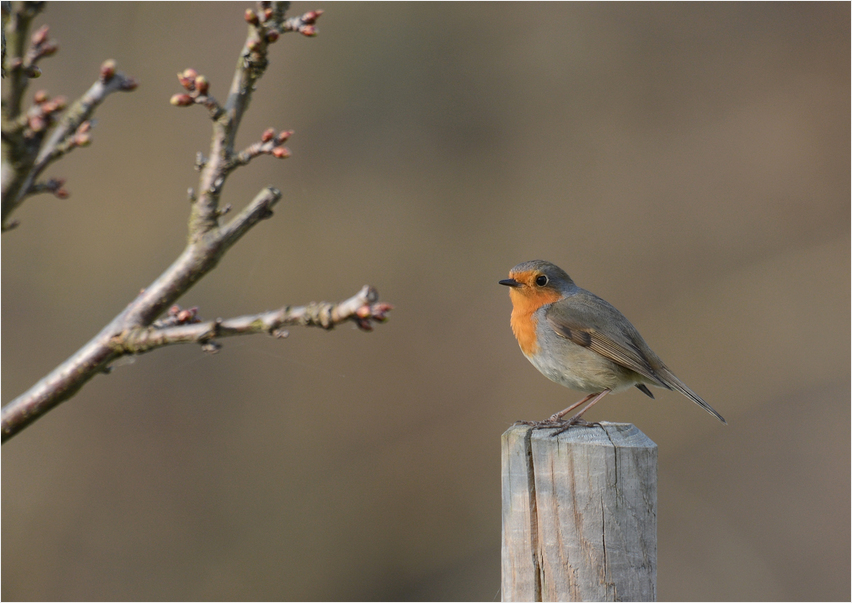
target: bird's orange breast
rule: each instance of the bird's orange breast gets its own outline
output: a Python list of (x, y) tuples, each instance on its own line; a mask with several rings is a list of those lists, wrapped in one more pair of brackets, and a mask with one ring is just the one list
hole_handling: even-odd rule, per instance
[(544, 288), (540, 289), (532, 289), (528, 287), (518, 289), (513, 287), (510, 291), (510, 298), (513, 304), (513, 310), (511, 316), (510, 325), (523, 353), (528, 356), (533, 355), (538, 351), (537, 337), (536, 333), (537, 319), (533, 314), (537, 310), (544, 305), (552, 303), (561, 299), (561, 295), (556, 291)]

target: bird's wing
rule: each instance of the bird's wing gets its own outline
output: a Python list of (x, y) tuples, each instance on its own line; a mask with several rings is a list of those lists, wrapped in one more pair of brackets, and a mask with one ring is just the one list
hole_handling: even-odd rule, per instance
[[(546, 319), (557, 334), (583, 347), (587, 347), (618, 364), (647, 378), (652, 383), (664, 388), (680, 392), (723, 423), (727, 423), (723, 417), (675, 376), (655, 353), (649, 347), (638, 332), (617, 309), (604, 300), (580, 288), (575, 294), (551, 305), (546, 312)], [(649, 394), (646, 388), (639, 387), (644, 393)]]
[(672, 388), (655, 372), (655, 366), (665, 366), (647, 345), (636, 330), (618, 310), (604, 300), (584, 290), (580, 290), (571, 296), (553, 304), (546, 310), (546, 319), (556, 333), (578, 345), (588, 348), (620, 365), (645, 377), (655, 384), (668, 389)]

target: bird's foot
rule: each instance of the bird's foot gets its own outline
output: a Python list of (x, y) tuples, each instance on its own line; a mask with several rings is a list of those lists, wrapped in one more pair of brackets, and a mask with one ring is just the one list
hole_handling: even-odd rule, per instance
[(555, 437), (568, 430), (571, 426), (588, 427), (602, 427), (599, 422), (589, 422), (579, 417), (572, 417), (571, 419), (561, 422), (565, 425), (559, 427), (561, 428), (549, 435), (551, 437)]
[(600, 423), (596, 422), (588, 422), (580, 417), (572, 417), (571, 419), (565, 420), (554, 415), (549, 418), (541, 421), (517, 421), (514, 425), (525, 425), (533, 427), (535, 429), (558, 429), (554, 433), (550, 434), (552, 438), (566, 431), (573, 426), (588, 427), (601, 427)]

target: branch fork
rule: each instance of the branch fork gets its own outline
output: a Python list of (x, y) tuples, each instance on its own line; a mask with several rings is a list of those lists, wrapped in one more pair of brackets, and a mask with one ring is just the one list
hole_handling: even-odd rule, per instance
[[(258, 81), (267, 65), (266, 48), (286, 31), (297, 31), (307, 36), (317, 35), (314, 23), (323, 11), (313, 11), (289, 20), (283, 16), (289, 2), (260, 2), (260, 13), (246, 12), (250, 30), (224, 106), (219, 104), (209, 93), (210, 82), (191, 68), (177, 75), (186, 92), (172, 97), (171, 103), (178, 106), (205, 105), (213, 119), (213, 138), (207, 159), (199, 153), (195, 166), (200, 172), (198, 189), (189, 189), (190, 211), (187, 246), (177, 259), (94, 338), (34, 386), (2, 408), (2, 438), (4, 442), (63, 401), (69, 399), (94, 376), (108, 371), (113, 362), (122, 356), (140, 354), (169, 344), (198, 343), (205, 352), (214, 353), (221, 347), (218, 338), (264, 332), (280, 339), (287, 336), (286, 326), (317, 326), (328, 330), (349, 320), (363, 330), (371, 331), (374, 323), (384, 322), (393, 306), (380, 301), (376, 289), (365, 285), (357, 294), (339, 303), (320, 302), (227, 319), (201, 321), (196, 307), (181, 309), (175, 302), (217, 265), (227, 250), (257, 223), (272, 216), (272, 207), (281, 199), (281, 191), (270, 186), (263, 189), (228, 222), (219, 224), (230, 205), (219, 208), (219, 199), (228, 173), (258, 156), (269, 155), (283, 159), (291, 154), (283, 145), (293, 132), (267, 129), (256, 142), (237, 153), (233, 147), (239, 125)], [(118, 72), (114, 61), (107, 61), (101, 66), (98, 81), (70, 108), (44, 143), (30, 146), (30, 155), (24, 155), (25, 144), (49, 133), (53, 116), (63, 103), (57, 98), (50, 100), (45, 93), (36, 93), (36, 111), (23, 119), (8, 119), (4, 103), (3, 128), (4, 159), (3, 174), (3, 225), (7, 229), (9, 213), (29, 194), (49, 191), (62, 198), (68, 194), (61, 179), (35, 182), (47, 165), (74, 148), (89, 144), (93, 110), (112, 92), (133, 90), (137, 80)], [(6, 144), (18, 144), (13, 150), (21, 156), (29, 157), (30, 165), (7, 183)], [(34, 69), (38, 59), (53, 52), (44, 27), (35, 35), (28, 65)], [(24, 59), (12, 64), (16, 74), (13, 101), (25, 86)], [(35, 13), (25, 12), (40, 3), (24, 3), (18, 21), (28, 23)], [(27, 127), (32, 135), (24, 136)]]
[[(133, 91), (138, 85), (136, 79), (117, 71), (115, 60), (107, 60), (100, 67), (98, 79), (82, 97), (73, 103), (60, 120), (58, 115), (66, 108), (67, 100), (61, 96), (50, 98), (45, 90), (38, 90), (33, 97), (33, 106), (25, 112), (20, 109), (29, 79), (41, 74), (36, 64), (40, 59), (55, 53), (59, 46), (48, 38), (49, 28), (44, 26), (32, 35), (32, 44), (23, 57), (19, 53), (9, 60), (11, 81), (3, 106), (2, 138), (3, 142), (2, 231), (16, 227), (17, 222), (10, 220), (10, 215), (27, 197), (43, 192), (52, 192), (61, 198), (68, 198), (68, 190), (51, 185), (54, 180), (39, 183), (38, 179), (49, 165), (75, 148), (87, 146), (91, 143), (92, 114), (110, 93), (120, 91)], [(22, 53), (24, 47), (20, 45), (13, 52)], [(16, 40), (22, 36), (11, 36)]]

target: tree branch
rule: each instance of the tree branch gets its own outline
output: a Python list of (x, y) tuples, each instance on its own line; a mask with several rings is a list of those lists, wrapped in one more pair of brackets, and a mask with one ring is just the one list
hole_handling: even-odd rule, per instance
[(91, 118), (95, 110), (109, 94), (118, 91), (132, 91), (138, 84), (135, 79), (117, 71), (115, 61), (107, 60), (101, 66), (98, 79), (82, 97), (76, 101), (57, 124), (57, 115), (67, 106), (64, 97), (49, 98), (45, 91), (35, 92), (33, 106), (24, 114), (23, 98), (30, 80), (42, 74), (36, 63), (58, 51), (58, 45), (49, 38), (49, 29), (45, 24), (32, 35), (29, 49), (25, 51), (27, 33), (32, 20), (43, 7), (44, 2), (16, 2), (8, 5), (4, 2), (4, 43), (7, 32), (10, 39), (10, 54), (8, 61), (4, 52), (3, 64), (4, 74), (8, 73), (11, 80), (3, 100), (2, 118), (2, 202), (0, 209), (0, 222), (3, 232), (15, 227), (17, 222), (9, 220), (12, 212), (20, 206), (27, 197), (43, 192), (51, 192), (61, 199), (68, 196), (63, 180), (53, 179), (43, 182), (35, 182), (50, 164), (75, 148), (89, 145), (91, 138)]
[[(202, 344), (206, 351), (217, 351), (219, 347), (215, 340), (224, 337), (265, 333), (281, 338), (286, 337), (285, 327), (300, 326), (317, 326), (329, 330), (346, 321), (353, 321), (363, 330), (372, 330), (372, 322), (385, 322), (392, 305), (378, 301), (378, 291), (366, 285), (355, 295), (340, 303), (316, 302), (303, 306), (286, 306), (274, 311), (222, 320), (173, 324), (168, 319), (150, 326), (130, 326), (131, 317), (139, 313), (135, 306), (146, 307), (150, 304), (139, 301), (151, 296), (144, 290), (137, 299), (79, 351), (25, 393), (2, 408), (2, 442), (6, 441), (57, 405), (70, 398), (95, 375), (110, 372), (110, 365), (122, 356), (145, 353), (167, 345), (190, 343)], [(187, 312), (187, 320), (194, 320), (194, 312)], [(175, 311), (172, 315), (179, 316), (182, 311)]]
[(357, 294), (340, 303), (314, 302), (305, 306), (286, 306), (277, 310), (227, 319), (218, 319), (210, 321), (198, 321), (195, 317), (195, 310), (181, 310), (176, 305), (170, 311), (171, 320), (157, 321), (151, 326), (131, 329), (113, 337), (111, 341), (113, 349), (123, 354), (141, 354), (167, 345), (191, 343), (204, 344), (220, 338), (261, 333), (265, 333), (278, 337), (286, 337), (285, 327), (298, 326), (316, 326), (329, 330), (344, 322), (353, 321), (363, 330), (372, 330), (371, 321), (384, 322), (387, 318), (387, 312), (393, 307), (378, 301), (378, 292), (366, 284)]
[(32, 54), (25, 53), (28, 34), (31, 22), (44, 9), (44, 2), (4, 2), (2, 4), (3, 40), (3, 78), (10, 77), (9, 93), (6, 100), (4, 111), (8, 111), (10, 115), (19, 115), (21, 111), (22, 100), (29, 79), (40, 75), (32, 61)]
[[(366, 285), (357, 295), (337, 304), (322, 302), (230, 319), (201, 322), (196, 318), (197, 309), (183, 310), (173, 304), (216, 265), (227, 250), (257, 223), (272, 216), (272, 208), (281, 198), (280, 190), (270, 187), (264, 189), (224, 226), (218, 222), (230, 206), (219, 209), (219, 200), (227, 174), (263, 153), (282, 159), (291, 154), (282, 145), (292, 132), (267, 129), (258, 142), (235, 154), (233, 147), (238, 125), (259, 79), (267, 65), (267, 47), (286, 31), (299, 31), (308, 36), (317, 34), (313, 24), (321, 11), (310, 12), (294, 20), (283, 18), (288, 3), (261, 2), (261, 15), (248, 10), (249, 35), (240, 56), (228, 99), (223, 107), (209, 94), (210, 83), (191, 68), (177, 75), (187, 93), (173, 96), (170, 103), (177, 106), (204, 105), (215, 122), (209, 160), (199, 156), (199, 195), (190, 189), (191, 210), (187, 246), (172, 265), (80, 350), (26, 392), (2, 408), (2, 438), (3, 442), (73, 395), (96, 374), (109, 371), (110, 364), (122, 356), (143, 353), (166, 345), (196, 342), (209, 352), (218, 349), (216, 338), (263, 332), (284, 337), (283, 327), (297, 325), (329, 328), (351, 319), (363, 330), (372, 330), (372, 322), (384, 322), (392, 306), (379, 302), (376, 290)], [(136, 82), (115, 72), (115, 65), (109, 62), (102, 67), (100, 80), (72, 109), (38, 155), (33, 176), (21, 190), (32, 188), (34, 177), (62, 152), (64, 141), (87, 134), (88, 116), (110, 91), (125, 89)], [(55, 182), (37, 186), (61, 188), (62, 184)], [(155, 320), (171, 307), (165, 319)]]

